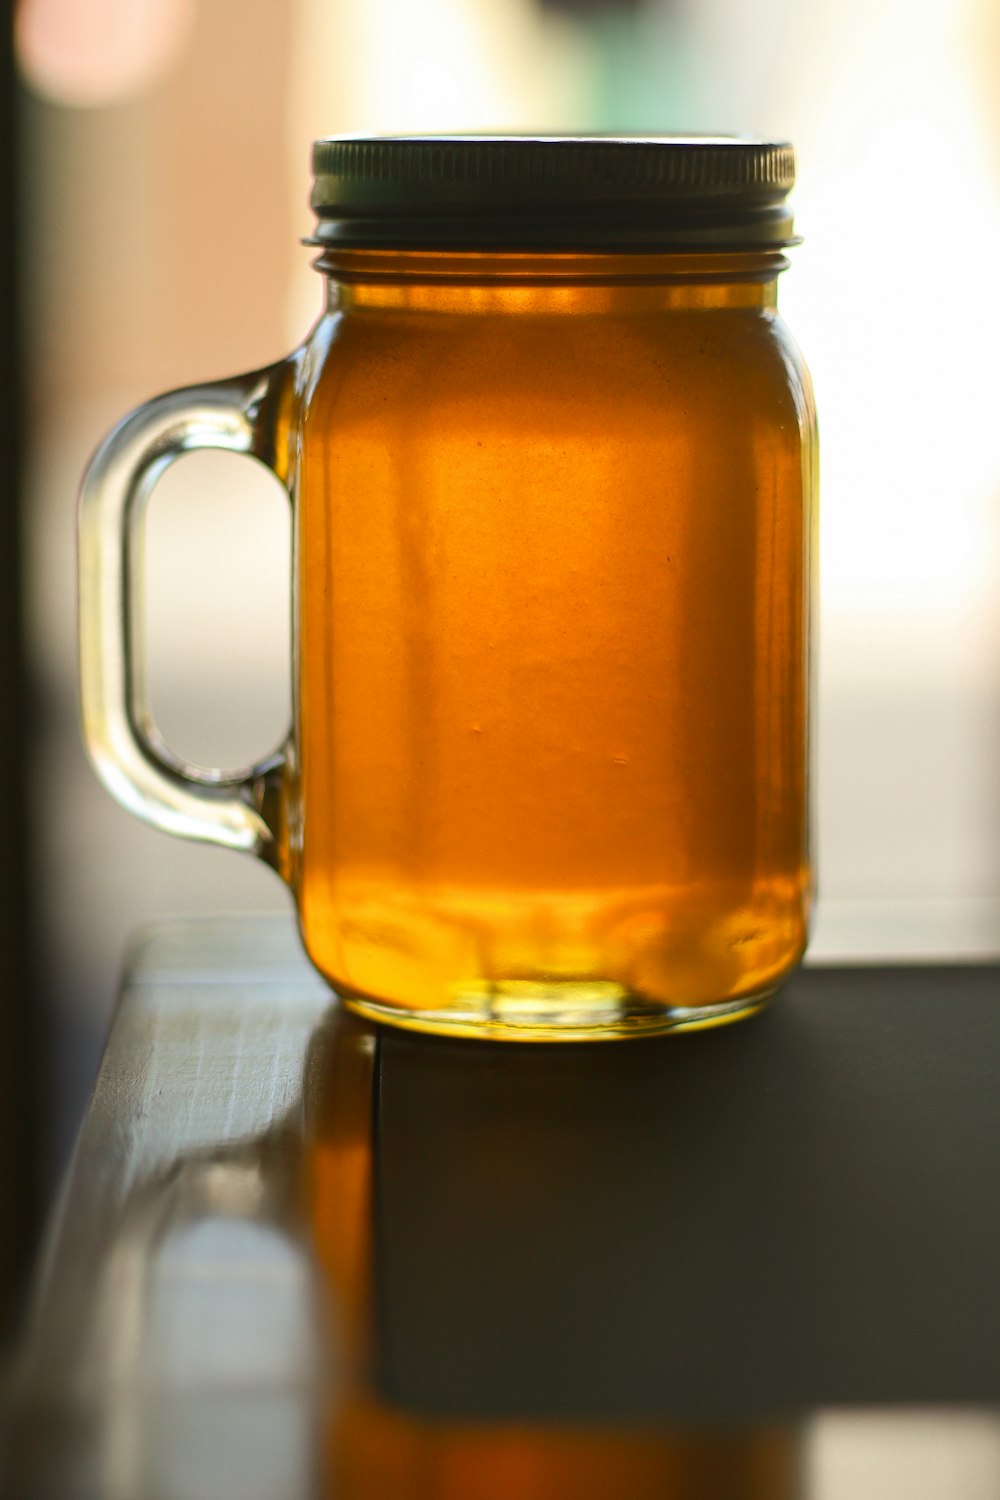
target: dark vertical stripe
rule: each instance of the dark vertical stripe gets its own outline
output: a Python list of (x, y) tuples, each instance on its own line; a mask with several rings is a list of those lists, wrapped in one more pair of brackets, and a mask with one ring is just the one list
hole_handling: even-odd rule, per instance
[(0, 792), (4, 801), (0, 843), (0, 1337), (10, 1332), (16, 1297), (25, 1276), (36, 1224), (39, 1104), (37, 995), (33, 962), (27, 767), (31, 721), (20, 569), (22, 551), (23, 458), (22, 441), (26, 415), (20, 269), (18, 168), (19, 154), (19, 96), (10, 31), (6, 27), (0, 71), (0, 369), (0, 729)]

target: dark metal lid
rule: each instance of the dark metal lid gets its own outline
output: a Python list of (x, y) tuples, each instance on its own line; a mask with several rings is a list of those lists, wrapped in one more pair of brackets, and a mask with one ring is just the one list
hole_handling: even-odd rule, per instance
[(785, 199), (795, 179), (792, 145), (740, 137), (687, 137), (472, 136), (332, 137), (314, 142), (312, 205), (318, 220), (310, 243), (329, 247), (461, 250), (746, 250), (778, 248), (793, 242), (791, 214)]

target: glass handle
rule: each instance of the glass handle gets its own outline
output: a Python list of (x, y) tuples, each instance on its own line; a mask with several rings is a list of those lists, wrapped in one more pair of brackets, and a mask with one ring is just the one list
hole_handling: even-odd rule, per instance
[(216, 449), (256, 457), (287, 484), (287, 468), (275, 453), (275, 408), (280, 402), (288, 366), (283, 364), (245, 376), (179, 390), (157, 397), (129, 414), (102, 442), (84, 475), (79, 508), (79, 579), (81, 708), (85, 743), (96, 772), (113, 797), (141, 819), (170, 833), (256, 854), (281, 870), (286, 861), (281, 849), (282, 789), (289, 746), (243, 771), (206, 770), (184, 761), (165, 744), (154, 721), (148, 682), (143, 597), (143, 520), (147, 502), (160, 475), (180, 455), (199, 449)]

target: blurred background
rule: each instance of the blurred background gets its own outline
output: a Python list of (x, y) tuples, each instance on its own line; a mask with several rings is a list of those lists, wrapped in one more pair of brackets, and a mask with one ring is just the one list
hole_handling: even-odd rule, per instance
[[(130, 932), (169, 913), (292, 908), (282, 886), (262, 864), (153, 833), (115, 806), (87, 769), (77, 732), (74, 499), (80, 473), (98, 438), (127, 409), (162, 389), (271, 363), (300, 340), (319, 311), (321, 285), (307, 249), (310, 140), (326, 133), (460, 130), (741, 131), (792, 139), (798, 151), (797, 225), (805, 240), (781, 286), (781, 306), (813, 369), (824, 445), (817, 799), (821, 900), (813, 953), (824, 958), (973, 956), (1000, 952), (1000, 434), (995, 366), (1000, 339), (1000, 7), (991, 0), (284, 0), (17, 0), (14, 11), (5, 172), (18, 230), (6, 264), (18, 293), (21, 396), (5, 428), (22, 478), (5, 533), (8, 633), (25, 658), (6, 686), (9, 787), (24, 786), (6, 851), (31, 873), (13, 877), (3, 1005), (5, 1139), (9, 1294), (85, 1106)], [(218, 454), (180, 462), (158, 487), (149, 522), (149, 603), (156, 710), (167, 740), (203, 764), (240, 765), (278, 743), (289, 718), (289, 515), (279, 485), (258, 467)]]

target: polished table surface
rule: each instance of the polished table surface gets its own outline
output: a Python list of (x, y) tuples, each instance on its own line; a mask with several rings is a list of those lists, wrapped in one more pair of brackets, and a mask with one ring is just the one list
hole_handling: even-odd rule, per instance
[[(1000, 1392), (1000, 967), (806, 967), (763, 1016), (712, 1032), (603, 1045), (532, 1045), (440, 1040), (371, 1026), (344, 1013), (301, 956), (289, 921), (267, 918), (163, 925), (137, 943), (44, 1262), (33, 1317), (7, 1393), (10, 1494), (63, 1500), (472, 1494), (398, 1479), (406, 1462), (427, 1465), (426, 1434), (476, 1433), (767, 1433), (796, 1431), (820, 1410), (903, 1407), (995, 1412)], [(675, 1495), (665, 1482), (618, 1492)], [(376, 1477), (391, 1453), (396, 1479)]]

